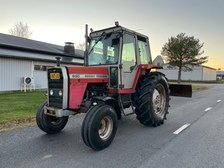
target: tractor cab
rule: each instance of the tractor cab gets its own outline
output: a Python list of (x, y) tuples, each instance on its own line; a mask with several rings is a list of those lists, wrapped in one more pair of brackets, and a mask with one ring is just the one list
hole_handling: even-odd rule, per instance
[(89, 36), (89, 45), (88, 50), (86, 56), (86, 66), (108, 66), (110, 75), (110, 87), (115, 88), (125, 88), (123, 89), (133, 88), (133, 82), (137, 72), (137, 66), (141, 64), (150, 64), (152, 63), (148, 37), (136, 32), (123, 27), (117, 24), (116, 26), (98, 31), (91, 32)]

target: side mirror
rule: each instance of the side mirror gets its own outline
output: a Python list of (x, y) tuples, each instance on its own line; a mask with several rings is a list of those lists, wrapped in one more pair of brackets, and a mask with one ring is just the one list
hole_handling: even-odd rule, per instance
[(131, 73), (135, 68), (135, 64), (134, 66), (131, 66), (130, 69)]
[(152, 64), (163, 67), (164, 63), (163, 58), (159, 55), (153, 60)]
[(91, 41), (91, 39), (88, 35), (87, 37), (87, 43), (90, 43)]
[(112, 39), (112, 45), (110, 46), (118, 45), (119, 43), (119, 38), (114, 38), (116, 39)]

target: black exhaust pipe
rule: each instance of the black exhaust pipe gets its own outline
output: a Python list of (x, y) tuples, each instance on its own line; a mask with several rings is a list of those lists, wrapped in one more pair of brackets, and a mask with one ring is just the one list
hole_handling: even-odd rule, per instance
[(86, 24), (85, 27), (85, 47), (84, 60), (84, 65), (87, 66), (88, 66), (88, 37), (89, 39), (88, 34), (88, 24)]

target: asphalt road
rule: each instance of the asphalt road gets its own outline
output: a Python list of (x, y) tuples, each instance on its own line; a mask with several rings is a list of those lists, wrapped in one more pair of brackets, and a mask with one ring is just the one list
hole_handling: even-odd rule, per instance
[[(84, 115), (79, 115), (71, 118), (68, 124), (62, 132), (56, 135), (47, 135), (36, 127), (18, 129), (10, 132), (0, 133), (0, 168), (20, 167), (23, 168), (37, 167), (46, 168), (50, 167), (59, 168), (73, 167), (82, 168), (86, 167), (105, 168), (120, 167), (124, 168), (137, 167), (154, 167), (175, 168), (190, 167), (194, 168), (199, 167), (224, 167), (224, 145), (223, 141), (224, 137), (224, 85), (209, 85), (210, 89), (205, 91), (195, 92), (192, 98), (182, 98), (172, 97), (168, 118), (162, 126), (154, 128), (142, 126), (136, 119), (134, 115), (124, 118), (118, 122), (118, 130), (115, 138), (112, 144), (106, 149), (102, 151), (96, 152), (85, 146), (81, 138), (81, 126)], [(185, 124), (189, 125), (187, 128), (178, 134), (173, 133)]]

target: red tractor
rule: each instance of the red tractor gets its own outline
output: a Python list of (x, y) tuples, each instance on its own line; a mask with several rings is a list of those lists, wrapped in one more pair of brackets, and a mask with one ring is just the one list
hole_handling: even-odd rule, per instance
[(117, 129), (117, 120), (124, 116), (135, 113), (140, 123), (146, 126), (158, 126), (164, 123), (168, 111), (170, 95), (191, 97), (191, 86), (185, 85), (169, 85), (164, 74), (154, 71), (162, 67), (152, 64), (148, 37), (136, 32), (120, 26), (116, 23), (117, 26), (97, 31), (92, 31), (88, 36), (88, 26), (86, 26), (86, 46), (84, 66), (56, 67), (48, 69), (48, 100), (39, 107), (36, 116), (36, 122), (40, 129), (49, 134), (53, 134), (62, 130), (68, 122), (69, 115), (74, 115), (80, 113), (86, 113), (82, 126), (81, 132), (84, 143), (91, 148), (95, 150), (101, 150), (109, 146), (114, 139)]

